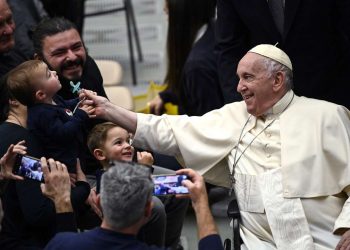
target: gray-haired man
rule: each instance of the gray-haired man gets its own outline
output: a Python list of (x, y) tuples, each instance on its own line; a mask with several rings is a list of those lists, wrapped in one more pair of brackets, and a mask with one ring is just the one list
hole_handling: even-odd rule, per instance
[(291, 61), (287, 54), (274, 46), (266, 44), (253, 47), (239, 62), (237, 72), (239, 79), (237, 90), (245, 101), (232, 103), (199, 117), (175, 116), (156, 116), (134, 113), (113, 105), (104, 98), (85, 93), (89, 100), (84, 103), (95, 106), (95, 116), (117, 123), (134, 134), (133, 145), (160, 153), (177, 156), (184, 164), (199, 171), (211, 183), (235, 188), (242, 218), (241, 236), (247, 249), (336, 249), (350, 248), (350, 170), (350, 112), (344, 107), (327, 102), (298, 96), (290, 89), (293, 85), (293, 69)]
[[(62, 249), (67, 250), (72, 249), (112, 249), (116, 250), (123, 249), (143, 250), (152, 249), (163, 249), (153, 246), (149, 246), (137, 240), (136, 235), (141, 227), (150, 218), (152, 207), (152, 199), (153, 183), (150, 176), (150, 171), (146, 168), (137, 164), (129, 163), (115, 162), (115, 166), (109, 169), (102, 177), (101, 188), (101, 192), (98, 198), (98, 203), (101, 207), (104, 215), (101, 227), (80, 234), (72, 233), (62, 233), (57, 235), (48, 245), (45, 249)], [(200, 240), (199, 247), (200, 250), (208, 249), (209, 250), (223, 249), (221, 241), (208, 206), (208, 201), (203, 178), (198, 174), (192, 170), (188, 169), (178, 170), (178, 174), (187, 174), (191, 180), (183, 181), (183, 185), (188, 187), (197, 219)]]

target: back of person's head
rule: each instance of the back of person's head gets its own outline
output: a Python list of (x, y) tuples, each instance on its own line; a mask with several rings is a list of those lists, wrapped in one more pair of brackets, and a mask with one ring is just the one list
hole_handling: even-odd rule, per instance
[(102, 175), (100, 197), (101, 205), (104, 217), (109, 226), (116, 230), (120, 230), (131, 226), (140, 221), (144, 216), (147, 202), (151, 202), (153, 186), (150, 174), (150, 170), (146, 167), (134, 163), (118, 162), (114, 162), (114, 166), (112, 167)]
[(111, 122), (104, 122), (106, 123), (101, 123), (96, 125), (90, 132), (87, 139), (87, 144), (90, 151), (93, 155), (95, 149), (101, 149), (103, 146), (107, 138), (108, 131), (112, 129), (113, 128), (118, 127), (117, 125)]
[(181, 74), (183, 67), (195, 40), (199, 30), (203, 25), (207, 24), (215, 17), (216, 7), (216, 0), (167, 0), (168, 16), (169, 24), (168, 28), (167, 43), (168, 65), (165, 81), (174, 92), (178, 95)]
[(35, 103), (36, 100), (35, 95), (37, 89), (38, 79), (36, 75), (40, 66), (44, 63), (39, 60), (30, 60), (21, 64), (12, 70), (7, 74), (7, 78), (6, 82), (8, 90), (14, 98), (24, 105), (29, 106)]
[(62, 17), (56, 17), (52, 18), (45, 18), (37, 25), (33, 31), (32, 37), (33, 41), (34, 49), (35, 54), (36, 54), (42, 57), (43, 51), (43, 41), (46, 37), (55, 35), (62, 32), (73, 29), (77, 30), (77, 29), (76, 25), (67, 19), (66, 19)]

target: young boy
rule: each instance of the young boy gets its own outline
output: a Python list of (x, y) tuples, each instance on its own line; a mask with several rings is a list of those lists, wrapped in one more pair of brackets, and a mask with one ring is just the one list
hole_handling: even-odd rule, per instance
[[(131, 138), (129, 133), (124, 129), (110, 122), (106, 122), (97, 125), (91, 130), (87, 140), (89, 150), (100, 162), (105, 170), (109, 168), (109, 162), (115, 160), (129, 161), (136, 160), (139, 164), (149, 165), (149, 166), (153, 164), (153, 158), (151, 154), (147, 152), (137, 152), (135, 155), (135, 150), (131, 145)], [(151, 241), (156, 242), (157, 240), (160, 242), (165, 240), (165, 246), (171, 249), (176, 249), (181, 233), (183, 221), (188, 205), (188, 200), (182, 199), (174, 199), (173, 197), (161, 198), (161, 202), (157, 197), (153, 196), (153, 201), (154, 205), (150, 221), (144, 225), (141, 231), (143, 235), (139, 238), (149, 244), (152, 244)], [(154, 170), (160, 173), (173, 173), (175, 172), (157, 167)], [(166, 217), (166, 223), (164, 217)]]
[[(55, 71), (51, 71), (44, 62), (37, 60), (31, 60), (23, 63), (8, 73), (7, 83), (12, 92), (17, 96), (19, 101), (28, 107), (28, 114), (27, 127), (40, 141), (45, 147), (45, 156), (52, 158), (66, 164), (70, 172), (74, 172), (77, 161), (83, 154), (81, 151), (83, 143), (84, 124), (88, 119), (92, 109), (86, 106), (80, 106), (76, 108), (80, 99), (64, 100), (56, 94), (62, 87)], [(84, 161), (81, 159), (82, 166)]]
[[(90, 131), (87, 142), (90, 151), (101, 164), (103, 168), (102, 172), (97, 171), (97, 190), (99, 193), (99, 185), (101, 176), (105, 170), (107, 170), (110, 166), (110, 161), (116, 160), (123, 161), (133, 161), (135, 150), (131, 145), (131, 138), (129, 133), (124, 129), (110, 122), (106, 122), (97, 125)], [(143, 226), (138, 237), (143, 241), (150, 245), (163, 246), (165, 241), (165, 228), (166, 218), (164, 205), (162, 203), (157, 197), (153, 197), (152, 201), (154, 206), (152, 210), (152, 215), (150, 221)], [(137, 152), (138, 163), (150, 166), (153, 164), (153, 158), (151, 154), (147, 152)]]
[(150, 153), (146, 152), (138, 152), (134, 155), (136, 150), (131, 145), (131, 137), (129, 133), (124, 129), (120, 127), (115, 124), (108, 122), (104, 122), (106, 123), (99, 124), (94, 127), (90, 133), (87, 141), (89, 150), (94, 156), (98, 160), (99, 160), (104, 169), (107, 170), (109, 166), (109, 162), (112, 160), (133, 161), (134, 157), (136, 156), (137, 163), (151, 166), (153, 163), (153, 157)]

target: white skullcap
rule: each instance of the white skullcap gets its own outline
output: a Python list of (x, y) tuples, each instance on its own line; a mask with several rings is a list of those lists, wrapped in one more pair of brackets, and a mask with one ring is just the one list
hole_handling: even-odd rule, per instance
[(284, 65), (290, 69), (291, 70), (293, 70), (292, 64), (289, 57), (288, 56), (285, 52), (273, 45), (267, 44), (262, 44), (256, 46), (250, 50), (248, 51), (250, 52), (258, 54), (265, 57), (269, 58), (278, 62)]

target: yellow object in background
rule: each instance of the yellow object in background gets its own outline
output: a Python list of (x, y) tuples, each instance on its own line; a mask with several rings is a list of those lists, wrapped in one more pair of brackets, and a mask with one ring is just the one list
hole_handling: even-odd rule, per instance
[[(134, 110), (137, 112), (150, 114), (150, 107), (148, 106), (148, 102), (158, 95), (159, 92), (164, 91), (167, 87), (166, 83), (161, 85), (155, 83), (154, 81), (150, 81), (147, 91), (145, 94), (138, 95), (133, 97), (134, 99)], [(171, 103), (165, 103), (164, 107), (165, 109), (165, 113), (171, 115), (177, 115), (178, 113), (178, 106)]]

